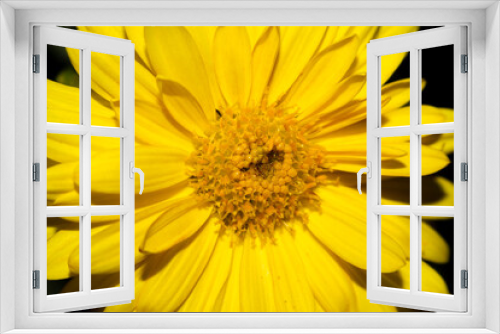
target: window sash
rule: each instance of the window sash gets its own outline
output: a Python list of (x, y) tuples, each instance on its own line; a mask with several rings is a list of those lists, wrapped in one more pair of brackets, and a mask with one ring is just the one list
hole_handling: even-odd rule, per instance
[[(129, 177), (129, 163), (134, 161), (134, 45), (129, 41), (61, 28), (39, 26), (34, 29), (34, 54), (40, 54), (40, 73), (34, 74), (34, 162), (40, 163), (40, 182), (34, 183), (34, 270), (40, 271), (40, 288), (34, 290), (34, 312), (69, 311), (127, 303), (134, 298), (134, 271), (135, 267), (134, 236), (134, 180)], [(47, 123), (47, 45), (73, 48), (80, 50), (80, 124)], [(79, 229), (80, 265), (80, 292), (47, 295), (47, 254), (46, 221), (47, 217), (75, 217), (80, 217)], [(47, 207), (46, 197), (47, 193), (47, 133), (78, 135), (80, 139), (80, 206)], [(91, 52), (96, 52), (120, 56), (120, 128), (114, 128), (91, 126)], [(120, 215), (120, 286), (115, 288), (91, 290), (91, 217), (103, 215)], [(120, 138), (120, 194), (120, 205), (91, 206), (91, 136), (99, 136)]]
[[(372, 177), (367, 180), (367, 297), (371, 302), (426, 310), (467, 311), (467, 290), (461, 288), (460, 271), (467, 268), (467, 198), (467, 183), (460, 180), (460, 163), (467, 162), (466, 137), (467, 76), (460, 72), (460, 56), (467, 53), (465, 40), (466, 28), (457, 26), (428, 30), (371, 41), (367, 48), (367, 88), (368, 92), (367, 117), (367, 160), (372, 166)], [(454, 44), (454, 123), (432, 124), (419, 124), (421, 97), (420, 50)], [(420, 291), (421, 281), (421, 216), (433, 216), (454, 217), (454, 260), (453, 296)], [(420, 136), (424, 134), (439, 134), (442, 133), (454, 133), (454, 207), (424, 206), (420, 204), (421, 184), (421, 157), (420, 153), (421, 143)], [(381, 105), (380, 56), (410, 51), (410, 126), (381, 128)], [(381, 287), (381, 215), (408, 215), (410, 219), (410, 284), (410, 290)], [(381, 137), (410, 136), (410, 205), (402, 206), (380, 205), (381, 191)]]

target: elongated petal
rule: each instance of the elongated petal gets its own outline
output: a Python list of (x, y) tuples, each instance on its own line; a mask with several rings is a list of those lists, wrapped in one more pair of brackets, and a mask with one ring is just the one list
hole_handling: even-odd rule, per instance
[(135, 51), (140, 60), (146, 65), (148, 69), (151, 69), (151, 65), (150, 65), (148, 56), (147, 55), (145, 39), (144, 34), (144, 26), (127, 26), (124, 27), (127, 38), (134, 43)]
[(279, 52), (280, 41), (279, 30), (277, 27), (268, 27), (256, 42), (255, 46), (252, 53), (252, 82), (251, 93), (249, 102), (258, 105), (267, 89)]
[(193, 146), (192, 145), (191, 134), (186, 131), (184, 132), (171, 121), (166, 114), (165, 108), (152, 103), (140, 101), (136, 101), (135, 128), (136, 126), (136, 141), (139, 143), (156, 146), (168, 146), (172, 144), (187, 150), (192, 150)]
[[(115, 101), (119, 99), (119, 88), (117, 84), (119, 80), (120, 71), (120, 67), (117, 61), (120, 57), (94, 52), (92, 54), (92, 66), (91, 71), (92, 89), (105, 99), (109, 101)], [(135, 95), (136, 99), (144, 101), (151, 101), (159, 97), (154, 76), (149, 69), (140, 62), (135, 62)], [(119, 38), (126, 38), (124, 27), (79, 27), (79, 30), (115, 37), (120, 36)], [(66, 48), (67, 52), (71, 62), (76, 72), (79, 73), (79, 51), (71, 48)], [(106, 66), (113, 66), (107, 69)]]
[(269, 247), (273, 247), (269, 244), (263, 244), (259, 238), (253, 238), (248, 232), (245, 236), (242, 263), (240, 271), (240, 303), (242, 312), (274, 312), (278, 310), (275, 300), (275, 287), (273, 284), (272, 268), (267, 251)]
[(273, 76), (270, 88), (269, 97), (269, 101), (273, 102), (285, 94), (295, 81), (308, 63), (317, 51), (324, 36), (326, 31), (326, 27), (313, 26), (309, 27), (301, 27), (287, 26), (285, 27), (280, 27), (281, 45), (277, 64)]
[[(331, 118), (336, 118), (336, 114), (338, 110), (346, 105), (353, 100), (353, 99), (364, 86), (366, 82), (366, 76), (357, 75), (355, 76), (350, 76), (344, 80), (335, 85), (335, 86), (332, 90), (331, 96), (324, 106), (320, 109), (327, 112), (331, 112)], [(328, 114), (322, 117), (326, 118)]]
[(48, 133), (47, 136), (47, 158), (54, 161), (62, 163), (73, 163), (79, 161), (79, 136), (73, 135), (64, 135), (52, 134)]
[[(422, 258), (426, 260), (431, 262), (443, 264), (448, 262), (450, 258), (450, 250), (448, 245), (444, 239), (427, 223), (423, 222), (421, 231), (422, 235)], [(452, 224), (452, 222), (442, 222), (444, 224)], [(442, 223), (440, 221), (436, 224)]]
[(192, 132), (198, 136), (202, 136), (210, 129), (210, 124), (201, 106), (191, 93), (183, 86), (173, 81), (163, 80), (160, 77), (158, 81), (158, 88), (162, 91), (164, 104), (167, 108), (170, 115), (182, 126), (188, 131)]
[(226, 27), (219, 27), (216, 32), (214, 43), (214, 62), (217, 81), (228, 106), (230, 107), (237, 104), (241, 107), (246, 106), (250, 92), (252, 80), (251, 77), (252, 71), (250, 42), (245, 27), (237, 26), (230, 26)]
[(323, 309), (328, 312), (347, 312), (352, 305), (355, 304), (355, 293), (352, 286), (351, 279), (344, 270), (328, 252), (318, 240), (314, 238), (305, 226), (300, 226), (295, 229), (295, 238), (296, 246), (304, 267), (306, 276), (310, 287), (316, 299)]
[[(366, 207), (365, 197), (359, 195), (355, 189), (342, 186), (335, 187), (330, 186), (317, 189), (315, 192), (320, 196), (322, 205), (322, 213), (312, 212), (309, 215), (309, 222), (308, 227), (313, 234), (328, 248), (347, 262), (359, 268), (366, 269), (366, 214), (364, 210), (354, 209)], [(385, 241), (382, 251), (382, 256), (385, 260), (382, 264), (382, 272), (391, 272), (397, 270), (406, 264), (407, 255), (397, 240), (390, 237), (395, 232), (391, 230), (400, 228), (394, 224), (387, 225), (388, 231), (383, 226), (382, 233)]]
[(358, 45), (358, 41), (354, 36), (335, 44), (327, 48), (312, 59), (304, 69), (303, 73), (293, 85), (285, 98), (286, 105), (295, 105), (299, 107), (300, 112), (299, 119), (305, 118), (316, 111), (332, 98), (332, 87), (339, 83), (348, 69), (354, 58)]
[(68, 263), (69, 258), (74, 249), (79, 247), (79, 235), (78, 230), (60, 230), (47, 241), (47, 279), (52, 280), (57, 280), (66, 279), (72, 276)]
[[(136, 161), (135, 165), (143, 170), (145, 174), (145, 192), (152, 192), (170, 187), (189, 179), (185, 171), (185, 166), (184, 162), (189, 152), (171, 147), (164, 147), (144, 146), (136, 148)], [(119, 164), (115, 163), (119, 160), (120, 153), (119, 150), (111, 150), (107, 151), (102, 151), (92, 157), (92, 171), (94, 171), (92, 178), (92, 191), (97, 193), (106, 194), (116, 194), (120, 176)], [(79, 183), (79, 178), (75, 176), (75, 183)], [(136, 192), (139, 192), (137, 187)]]
[(231, 239), (231, 235), (221, 234), (217, 241), (215, 248), (209, 262), (197, 284), (179, 311), (182, 312), (215, 312), (214, 307), (219, 295), (225, 284), (230, 272), (232, 260), (233, 248), (230, 243)]
[(203, 110), (207, 119), (211, 120), (215, 119), (215, 109), (210, 89), (209, 82), (204, 63), (197, 46), (189, 32), (183, 27), (145, 27), (145, 38), (149, 58), (156, 75), (162, 78), (162, 80), (169, 80), (177, 83), (185, 88), (196, 100)]
[(275, 231), (277, 238), (277, 244), (271, 244), (266, 248), (269, 259), (274, 286), (276, 309), (282, 312), (313, 312), (315, 308), (315, 300), (307, 279), (303, 274), (305, 269), (298, 253), (294, 239), (291, 233), (283, 228), (280, 228)]
[(216, 26), (188, 26), (186, 28), (195, 42), (202, 57), (204, 62), (214, 103), (216, 109), (221, 110), (224, 105), (226, 104), (222, 95), (218, 84), (217, 83), (215, 75), (214, 58), (213, 46), (215, 33), (218, 27)]
[[(448, 289), (444, 280), (430, 265), (423, 261), (422, 261), (421, 265), (422, 271), (422, 291), (447, 294), (448, 293)], [(397, 272), (385, 275), (383, 277), (384, 286), (397, 287), (409, 290), (410, 288), (410, 261), (408, 264), (402, 268)]]
[(242, 293), (240, 286), (242, 266), (242, 262), (244, 247), (244, 243), (241, 241), (232, 242), (233, 252), (232, 261), (228, 279), (227, 280), (224, 288), (221, 292), (219, 297), (220, 303), (220, 312), (241, 312), (240, 300)]
[[(47, 242), (47, 279), (52, 280), (59, 280), (69, 278), (76, 275), (70, 270), (69, 263), (69, 259), (74, 250), (78, 249), (80, 244), (79, 240), (80, 236), (77, 224), (70, 224), (60, 228)], [(92, 231), (96, 233), (106, 228), (104, 227), (97, 227)]]
[(202, 225), (206, 222), (212, 211), (212, 207), (205, 204), (194, 197), (190, 196), (176, 200), (172, 200), (166, 208), (162, 215), (152, 223), (148, 230), (143, 243), (141, 246), (141, 250), (147, 253), (159, 253), (167, 250), (190, 237), (200, 229)]
[[(92, 246), (91, 250), (92, 266), (92, 274), (108, 274), (119, 271), (119, 261), (115, 260), (120, 257), (120, 226), (118, 220), (113, 220), (110, 225), (104, 228), (105, 229), (92, 234)], [(139, 247), (144, 241), (147, 231), (151, 225), (163, 212), (167, 208), (169, 201), (165, 200), (154, 205), (142, 206), (135, 211), (135, 262), (139, 263), (145, 258), (145, 254), (139, 251)], [(73, 251), (69, 260), (70, 270), (75, 273), (79, 273), (79, 252)], [(190, 194), (190, 190), (186, 189), (173, 196), (173, 200), (184, 198)], [(93, 224), (98, 216), (92, 217)]]
[(188, 240), (165, 253), (147, 256), (144, 272), (140, 281), (147, 282), (140, 294), (136, 296), (137, 308), (144, 312), (171, 312), (177, 310), (187, 298), (196, 284), (211, 257), (214, 248), (219, 235), (220, 225), (216, 225), (213, 220), (209, 220), (205, 225), (192, 239)]
[[(65, 163), (59, 164), (52, 166), (47, 169), (47, 199), (51, 201), (55, 200), (62, 194), (63, 194), (75, 191), (75, 185), (73, 181), (73, 176), (79, 164), (77, 161), (73, 163)], [(79, 203), (74, 203), (75, 206)]]

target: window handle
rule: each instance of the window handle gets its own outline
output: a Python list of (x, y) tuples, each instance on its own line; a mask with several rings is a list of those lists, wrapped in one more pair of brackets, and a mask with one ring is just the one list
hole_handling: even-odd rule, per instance
[(361, 183), (362, 174), (365, 173), (367, 173), (367, 178), (371, 178), (371, 162), (367, 162), (367, 167), (363, 168), (360, 169), (357, 173), (357, 187), (359, 194), (362, 194), (361, 185), (362, 181)]
[(140, 177), (140, 193), (138, 194), (142, 195), (144, 188), (144, 177), (145, 179), (144, 173), (140, 168), (136, 168), (134, 167), (134, 163), (132, 160), (129, 164), (130, 169), (129, 167), (130, 172), (129, 177), (132, 179), (134, 179), (134, 173), (138, 173)]

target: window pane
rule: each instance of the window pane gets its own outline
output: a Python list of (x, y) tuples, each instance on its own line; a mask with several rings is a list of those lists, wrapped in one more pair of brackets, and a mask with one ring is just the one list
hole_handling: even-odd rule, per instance
[(80, 205), (79, 187), (80, 179), (80, 170), (79, 166), (80, 152), (80, 136), (76, 135), (52, 134), (47, 134), (47, 206), (76, 206)]
[(422, 217), (421, 233), (422, 245), (421, 291), (448, 294), (453, 294), (453, 277), (454, 273), (453, 256), (454, 224), (454, 219), (446, 217)]
[[(74, 66), (79, 67), (80, 50), (50, 45), (47, 46), (47, 122), (74, 124), (80, 124), (80, 94), (79, 75)], [(71, 63), (68, 55), (71, 55)]]
[(91, 81), (92, 97), (93, 101), (91, 109), (91, 126), (120, 127), (120, 63), (121, 57), (112, 55), (95, 52), (91, 52)]
[[(405, 126), (410, 126), (410, 110), (409, 106), (410, 98), (410, 56), (409, 52), (405, 52), (389, 55), (381, 56), (381, 101), (380, 99), (382, 115), (381, 121), (382, 127)], [(387, 79), (387, 73), (392, 73), (388, 81)]]
[(381, 254), (382, 286), (404, 289), (410, 290), (410, 242), (409, 233), (410, 221), (408, 216), (404, 216), (382, 215), (381, 218)]
[(120, 285), (120, 263), (121, 256), (120, 252), (121, 246), (120, 238), (121, 232), (121, 216), (117, 215), (115, 216), (92, 216), (91, 219), (93, 226), (106, 221), (105, 226), (101, 226), (93, 229), (91, 237), (91, 271), (92, 275), (91, 290), (116, 287)]
[(91, 188), (92, 194), (91, 203), (94, 205), (121, 205), (120, 193), (121, 175), (120, 165), (121, 159), (120, 155), (121, 151), (120, 144), (122, 139), (118, 138), (102, 137), (93, 136), (91, 140)]
[(453, 45), (447, 45), (434, 48), (424, 49), (421, 50), (421, 70), (423, 82), (421, 116), (421, 124), (454, 122), (454, 116), (453, 112), (454, 104), (454, 49)]
[(422, 187), (422, 205), (453, 206), (454, 202), (454, 134), (451, 133), (447, 134), (422, 136), (421, 161)]
[(80, 246), (80, 217), (74, 217), (52, 218), (50, 216), (47, 220), (47, 294), (49, 295), (81, 291), (79, 278), (80, 266), (79, 256)]
[(410, 181), (409, 177), (410, 169), (410, 136), (401, 136), (399, 137), (387, 137), (381, 138), (381, 166), (382, 170), (381, 193), (382, 196), (381, 201), (381, 205), (408, 205), (409, 201)]

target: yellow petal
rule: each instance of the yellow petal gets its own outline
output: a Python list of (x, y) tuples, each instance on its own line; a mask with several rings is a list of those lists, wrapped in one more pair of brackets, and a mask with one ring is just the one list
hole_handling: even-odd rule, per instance
[[(427, 263), (422, 261), (421, 267), (422, 273), (422, 291), (429, 292), (448, 294), (448, 289), (445, 282), (441, 276)], [(397, 272), (389, 274), (383, 275), (383, 278), (382, 278), (384, 286), (399, 287), (405, 289), (410, 289), (410, 263), (409, 263)]]
[(147, 68), (151, 69), (151, 65), (150, 65), (148, 56), (147, 55), (145, 39), (144, 34), (144, 26), (126, 26), (124, 28), (128, 39), (133, 43), (134, 43), (135, 51), (138, 56), (143, 63), (147, 66)]
[(421, 265), (422, 273), (422, 291), (446, 294), (449, 294), (449, 291), (445, 281), (439, 273), (428, 264), (423, 261)]
[(262, 38), (264, 34), (266, 34), (268, 30), (273, 27), (265, 26), (245, 26), (246, 29), (249, 37), (251, 49), (253, 50)]
[(216, 80), (213, 56), (214, 56), (213, 49), (213, 45), (215, 33), (218, 27), (216, 26), (188, 26), (186, 27), (196, 44), (204, 62), (206, 71), (208, 77), (210, 88), (214, 102), (215, 108), (220, 110), (225, 103)]
[(406, 105), (410, 100), (410, 79), (408, 78), (389, 83), (383, 86), (381, 91), (382, 95), (382, 99), (391, 99), (382, 109), (383, 114), (384, 113)]
[(216, 78), (222, 93), (229, 107), (237, 104), (241, 107), (246, 106), (250, 92), (252, 79), (251, 78), (252, 71), (250, 42), (245, 27), (237, 26), (218, 27), (215, 35), (214, 46), (214, 61)]
[(214, 248), (219, 235), (220, 225), (216, 225), (213, 219), (207, 222), (201, 230), (188, 240), (165, 253), (157, 254), (148, 256), (145, 263), (144, 273), (140, 280), (145, 283), (143, 289), (140, 294), (136, 296), (137, 309), (143, 312), (171, 312), (177, 310), (180, 306), (187, 298), (196, 284), (211, 257)]
[[(422, 163), (421, 170), (422, 175), (428, 175), (433, 174), (447, 166), (451, 162), (444, 152), (432, 148), (427, 146), (422, 146), (421, 148), (422, 160), (426, 163)], [(382, 171), (382, 175), (393, 176), (404, 176), (408, 177), (410, 174), (410, 156), (409, 154), (403, 157), (384, 161), (381, 163)]]
[(273, 247), (268, 243), (264, 245), (258, 237), (254, 238), (248, 233), (246, 233), (244, 239), (242, 265), (240, 271), (240, 306), (242, 312), (273, 312), (278, 311), (275, 301), (275, 289), (273, 285), (273, 277), (271, 273), (272, 264), (270, 263), (269, 256), (266, 251), (269, 247)]
[[(106, 226), (103, 231), (101, 228), (97, 229), (93, 228), (91, 235), (91, 270), (92, 274), (108, 274), (115, 273), (120, 271), (120, 224), (119, 220), (115, 220), (114, 222)], [(73, 273), (79, 273), (80, 259), (79, 249), (74, 249), (68, 260), (70, 271)], [(140, 224), (136, 223), (135, 228), (136, 229), (135, 233), (144, 234), (145, 230)], [(136, 251), (135, 261), (139, 262), (144, 259), (144, 255)]]
[(336, 26), (328, 26), (319, 50), (317, 51), (319, 52), (323, 51), (326, 48), (333, 44), (337, 41), (337, 37), (338, 33), (340, 27)]
[(327, 48), (312, 59), (304, 69), (303, 73), (293, 85), (284, 100), (287, 105), (298, 105), (300, 112), (299, 119), (305, 118), (316, 111), (332, 98), (332, 87), (338, 84), (341, 80), (351, 64), (357, 51), (358, 43), (357, 37), (351, 37), (337, 43)]
[(284, 228), (280, 228), (275, 231), (277, 240), (276, 244), (271, 244), (266, 248), (268, 256), (274, 285), (274, 295), (277, 311), (284, 312), (313, 312), (315, 308), (315, 300), (307, 279), (303, 273), (305, 269), (298, 253), (296, 244), (291, 232), (284, 230)]
[[(73, 163), (63, 163), (52, 166), (47, 169), (47, 200), (51, 201), (55, 201), (59, 198), (61, 194), (69, 193), (79, 189), (75, 187), (73, 180), (73, 175), (78, 172), (78, 170), (79, 162)], [(77, 201), (72, 204), (74, 205), (79, 205), (78, 196)]]
[(193, 149), (190, 133), (181, 131), (167, 116), (165, 108), (156, 104), (142, 101), (136, 101), (135, 127), (136, 137), (136, 142), (156, 146), (166, 146), (174, 144), (179, 147), (182, 147), (190, 151)]
[(219, 295), (225, 284), (230, 272), (232, 260), (233, 248), (230, 243), (232, 236), (225, 234), (221, 234), (218, 239), (215, 248), (208, 264), (198, 282), (186, 301), (179, 310), (181, 312), (215, 312), (214, 307)]
[(73, 230), (60, 230), (47, 241), (47, 279), (52, 280), (57, 280), (66, 279), (72, 276), (68, 263), (69, 258), (74, 249), (79, 247), (79, 235), (77, 227)]
[[(422, 222), (421, 230), (422, 236), (421, 235), (422, 243), (422, 258), (428, 261), (441, 264), (447, 263), (450, 259), (450, 250), (448, 245), (444, 239), (432, 228), (430, 224)], [(441, 222), (436, 222), (436, 224), (453, 224), (453, 221), (443, 221)]]
[(203, 110), (207, 119), (211, 120), (215, 119), (215, 108), (204, 63), (196, 44), (189, 32), (183, 27), (145, 27), (145, 39), (151, 64), (157, 76), (159, 76), (164, 80), (168, 80), (173, 81), (184, 87), (196, 100)]
[(278, 56), (280, 43), (279, 29), (276, 27), (268, 27), (256, 42), (255, 46), (252, 53), (252, 82), (250, 100), (250, 104), (258, 105), (262, 98), (267, 88)]
[[(69, 265), (69, 259), (74, 250), (78, 248), (80, 243), (79, 240), (79, 234), (78, 225), (74, 224), (70, 224), (62, 228), (47, 241), (47, 279), (52, 280), (57, 280), (66, 279), (72, 276), (76, 276), (71, 272)], [(95, 227), (95, 231), (101, 231), (106, 227)]]
[[(403, 126), (408, 126), (409, 124), (410, 107), (403, 107), (394, 109), (383, 114), (382, 119), (382, 127)], [(450, 121), (446, 113), (451, 109), (439, 108), (435, 108), (430, 106), (424, 105), (422, 108), (422, 113), (423, 123), (426, 124), (436, 123), (453, 122), (453, 117)], [(440, 144), (444, 147), (443, 143)]]
[(312, 26), (308, 27), (290, 26), (282, 26), (280, 29), (281, 43), (278, 60), (274, 71), (269, 94), (269, 101), (273, 102), (285, 94), (305, 68), (306, 64), (310, 61), (318, 49), (326, 31), (326, 27)]
[(244, 242), (232, 242), (233, 254), (231, 266), (228, 278), (224, 288), (219, 297), (220, 303), (220, 312), (241, 312), (240, 299), (241, 299), (242, 291), (240, 287), (241, 275), (241, 271), (243, 270), (242, 263), (243, 254), (244, 248)]
[(422, 137), (422, 144), (433, 148), (442, 151), (448, 155), (454, 152), (454, 133), (447, 133), (445, 134), (431, 135)]
[[(112, 83), (120, 76), (120, 67), (116, 62), (117, 56), (110, 56), (105, 54), (92, 52), (92, 89), (107, 100), (117, 100), (119, 97), (119, 92), (116, 88), (116, 84)], [(155, 79), (153, 73), (141, 62), (135, 61), (135, 98), (144, 101), (151, 101), (158, 98)], [(79, 30), (120, 38), (127, 39), (125, 27), (100, 27), (96, 26), (92, 27), (79, 27)], [(66, 48), (67, 52), (71, 62), (77, 73), (79, 73), (79, 53), (77, 49)], [(106, 72), (106, 65), (114, 66)], [(136, 43), (136, 52), (138, 46)]]
[(190, 92), (183, 86), (173, 81), (163, 80), (160, 76), (158, 79), (158, 86), (163, 95), (163, 101), (169, 113), (173, 118), (177, 122), (188, 131), (192, 132), (198, 136), (203, 136), (210, 128), (210, 124), (204, 112), (202, 107)]
[(329, 312), (347, 312), (352, 304), (355, 304), (355, 294), (352, 286), (351, 279), (341, 266), (337, 262), (328, 252), (318, 240), (314, 238), (305, 226), (298, 226), (295, 230), (295, 240), (298, 252), (302, 261), (307, 279), (316, 300), (324, 311)]
[(212, 211), (213, 207), (199, 201), (196, 197), (191, 196), (179, 199), (171, 200), (169, 204), (165, 209), (162, 215), (152, 223), (148, 230), (143, 243), (141, 246), (141, 250), (147, 253), (159, 253), (169, 249), (190, 237), (200, 229), (202, 225), (206, 222)]
[[(145, 174), (145, 193), (148, 193), (174, 186), (188, 179), (188, 175), (186, 174), (184, 162), (189, 153), (181, 149), (170, 147), (140, 146), (136, 146), (136, 161), (135, 165), (143, 170)], [(101, 151), (92, 157), (92, 171), (94, 171), (92, 178), (92, 191), (96, 193), (107, 194), (117, 194), (118, 190), (117, 185), (120, 184), (120, 168), (116, 161), (120, 161), (120, 150), (110, 150), (108, 151)], [(80, 179), (75, 175), (74, 181), (78, 184)], [(139, 192), (138, 187), (135, 192)]]
[[(322, 213), (314, 212), (310, 212), (308, 228), (324, 245), (347, 262), (359, 268), (366, 269), (366, 211), (358, 208), (366, 208), (366, 197), (359, 195), (355, 189), (342, 186), (331, 186), (315, 189), (316, 194), (320, 196), (322, 205), (321, 206)], [(398, 242), (391, 237), (392, 229), (387, 230), (382, 230), (383, 237), (386, 241), (382, 250), (382, 256), (385, 260), (382, 264), (382, 272), (391, 272), (397, 270), (405, 265), (407, 255)], [(390, 228), (397, 228), (397, 224), (395, 227), (391, 223)]]
[(66, 135), (52, 134), (48, 133), (47, 136), (47, 158), (54, 161), (64, 163), (73, 163), (79, 161), (79, 136), (73, 135)]
[[(323, 110), (331, 112), (331, 119), (335, 117), (338, 110), (354, 100), (353, 99), (364, 86), (366, 82), (366, 76), (357, 75), (355, 76), (350, 76), (336, 85), (332, 90), (332, 95), (330, 99), (322, 108)], [(323, 117), (327, 118), (329, 114), (325, 114)]]

